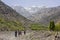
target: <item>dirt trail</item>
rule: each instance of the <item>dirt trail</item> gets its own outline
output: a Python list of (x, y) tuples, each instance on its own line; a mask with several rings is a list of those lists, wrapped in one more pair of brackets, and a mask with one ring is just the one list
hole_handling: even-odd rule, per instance
[(24, 40), (29, 39), (30, 34), (32, 34), (32, 32), (28, 33), (25, 34), (25, 35), (22, 33), (23, 34), (16, 37), (15, 37), (14, 33), (15, 34), (14, 32), (0, 32), (0, 40)]
[[(56, 33), (55, 32), (43, 31), (30, 31), (32, 32), (28, 32), (24, 35), (22, 31), (22, 35), (20, 35), (17, 37), (15, 37), (14, 32), (0, 32), (0, 40), (55, 40), (55, 36)], [(60, 40), (60, 31), (58, 34), (58, 38), (56, 40)]]

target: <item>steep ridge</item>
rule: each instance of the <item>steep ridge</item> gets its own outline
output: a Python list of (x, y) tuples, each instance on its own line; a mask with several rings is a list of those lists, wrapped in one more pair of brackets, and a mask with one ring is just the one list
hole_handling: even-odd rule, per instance
[(27, 27), (28, 25), (29, 23), (30, 25), (31, 21), (21, 15), (14, 10), (10, 7), (4, 3), (0, 0), (0, 19), (3, 19), (7, 21), (17, 21), (22, 23), (24, 27)]
[(21, 15), (27, 18), (32, 15), (30, 14), (31, 13), (24, 8), (25, 7), (20, 6), (14, 6), (13, 9), (17, 11), (15, 12), (17, 12)]

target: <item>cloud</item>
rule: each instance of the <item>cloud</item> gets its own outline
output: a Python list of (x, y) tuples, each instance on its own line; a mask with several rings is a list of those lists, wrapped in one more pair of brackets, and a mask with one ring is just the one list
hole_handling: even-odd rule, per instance
[(25, 7), (26, 10), (31, 10), (31, 8)]
[(33, 6), (31, 7), (35, 7), (37, 6)]
[(20, 4), (16, 4), (13, 6), (20, 6)]

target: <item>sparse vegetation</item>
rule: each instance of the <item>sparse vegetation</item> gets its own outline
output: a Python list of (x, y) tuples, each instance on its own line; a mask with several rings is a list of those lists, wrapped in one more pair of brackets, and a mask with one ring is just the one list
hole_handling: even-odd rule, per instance
[(15, 21), (17, 20), (13, 21), (7, 21), (2, 18), (0, 20), (0, 29), (3, 30), (24, 30), (24, 28), (21, 22)]
[(34, 23), (33, 25), (32, 23), (30, 28), (33, 30), (48, 30), (48, 27), (42, 26), (42, 25), (38, 23)]
[(60, 23), (56, 23), (55, 31), (60, 31)]
[(42, 25), (38, 23), (34, 23), (30, 25), (32, 26), (30, 28), (33, 30), (45, 30), (56, 31), (60, 31), (60, 23), (58, 23), (55, 25), (54, 21), (50, 21), (50, 25), (47, 27)]

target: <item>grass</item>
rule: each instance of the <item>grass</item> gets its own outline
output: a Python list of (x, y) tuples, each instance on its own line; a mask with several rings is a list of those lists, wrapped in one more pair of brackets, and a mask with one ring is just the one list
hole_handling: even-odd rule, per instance
[(48, 30), (48, 27), (46, 27), (40, 24), (36, 23), (35, 24), (31, 24), (31, 25), (30, 29), (35, 30)]
[[(49, 30), (49, 26), (47, 26), (47, 27), (37, 23), (33, 23), (33, 25), (32, 23), (30, 29), (33, 30)], [(54, 31), (60, 31), (60, 23), (58, 23), (56, 24), (55, 25)]]
[[(9, 21), (2, 18), (0, 18), (0, 29), (4, 29), (13, 30), (24, 30), (25, 29), (22, 23), (16, 20), (12, 21)], [(33, 30), (49, 30), (49, 27), (44, 26), (38, 23), (33, 23), (30, 25), (30, 29)], [(55, 26), (55, 30), (53, 31), (60, 31), (60, 23), (57, 23)]]

